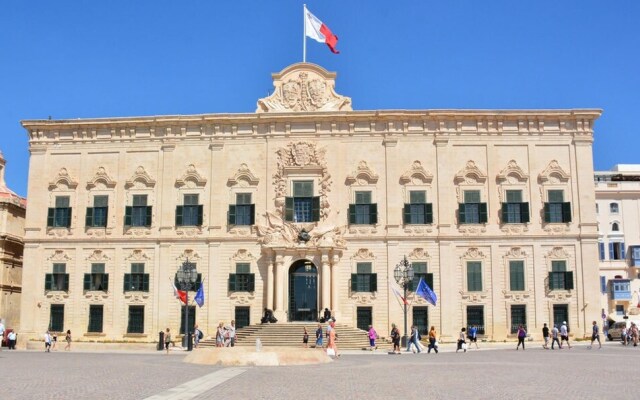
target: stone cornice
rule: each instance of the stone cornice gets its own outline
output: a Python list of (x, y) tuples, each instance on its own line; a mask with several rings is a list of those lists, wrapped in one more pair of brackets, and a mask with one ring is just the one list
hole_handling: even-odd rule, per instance
[(25, 120), (20, 123), (28, 131), (31, 146), (38, 144), (77, 142), (133, 141), (196, 139), (226, 139), (230, 137), (265, 136), (289, 134), (312, 135), (316, 134), (347, 135), (378, 135), (411, 134), (422, 135), (429, 134), (439, 137), (451, 135), (520, 135), (527, 133), (532, 135), (559, 134), (581, 138), (592, 137), (594, 121), (602, 114), (600, 109), (569, 109), (564, 110), (385, 110), (371, 111), (274, 113), (216, 114), (110, 118), (59, 120)]

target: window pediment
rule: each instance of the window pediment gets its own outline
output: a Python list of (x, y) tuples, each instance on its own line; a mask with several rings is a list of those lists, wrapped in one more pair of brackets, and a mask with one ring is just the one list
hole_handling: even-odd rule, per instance
[(125, 260), (132, 261), (140, 261), (138, 262), (151, 260), (151, 259), (143, 250), (139, 249), (134, 249), (125, 259)]
[(379, 177), (374, 170), (370, 167), (366, 161), (361, 160), (358, 165), (355, 171), (348, 175), (346, 179), (346, 185), (360, 184), (359, 185), (373, 184), (377, 183)]
[(487, 180), (487, 175), (477, 166), (473, 160), (469, 160), (464, 168), (459, 171), (455, 176), (454, 179), (457, 184), (464, 183), (472, 184), (483, 183)]
[(423, 248), (416, 248), (409, 254), (408, 258), (415, 261), (420, 260), (425, 260), (430, 258), (429, 253)]
[(67, 169), (62, 167), (54, 178), (49, 184), (49, 190), (60, 189), (60, 190), (75, 189), (78, 185), (78, 181), (71, 177)]
[(557, 160), (552, 160), (539, 176), (540, 183), (566, 183), (570, 178), (570, 174), (565, 171), (559, 164)]
[(86, 186), (88, 191), (89, 190), (102, 186), (110, 189), (116, 187), (116, 182), (109, 175), (104, 167), (100, 166), (96, 172), (93, 178), (88, 181)]
[(233, 176), (228, 179), (227, 184), (229, 186), (257, 186), (259, 182), (259, 178), (255, 176), (246, 163), (242, 163), (239, 168)]
[(63, 250), (55, 250), (47, 259), (47, 260), (56, 261), (69, 261), (73, 259)]
[(372, 260), (375, 258), (374, 254), (370, 250), (365, 248), (360, 248), (362, 249), (357, 250), (352, 257), (353, 260)]
[(412, 165), (400, 178), (400, 184), (405, 185), (409, 183), (422, 184), (428, 184), (432, 182), (433, 176), (430, 172), (423, 167), (420, 161), (415, 160)]
[(91, 261), (108, 261), (111, 259), (101, 250), (94, 250), (86, 259), (86, 260)]
[(130, 179), (126, 181), (125, 186), (128, 189), (132, 187), (145, 188), (150, 188), (154, 187), (156, 182), (146, 171), (143, 166), (139, 166), (134, 173)]
[(177, 259), (178, 261), (183, 262), (188, 260), (192, 261), (196, 261), (201, 260), (201, 258), (197, 252), (196, 252), (192, 249), (186, 249)]
[(528, 180), (529, 176), (522, 169), (515, 160), (510, 160), (507, 165), (497, 176), (497, 181), (500, 183), (524, 183)]
[(175, 185), (178, 188), (186, 186), (189, 187), (204, 187), (207, 181), (197, 170), (193, 164), (189, 164), (185, 172), (181, 177), (176, 180)]

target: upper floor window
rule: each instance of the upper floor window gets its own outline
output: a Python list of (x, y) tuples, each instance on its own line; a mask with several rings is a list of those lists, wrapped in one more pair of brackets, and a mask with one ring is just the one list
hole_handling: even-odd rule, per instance
[(549, 223), (564, 223), (571, 222), (571, 203), (564, 201), (564, 190), (548, 190), (547, 195), (548, 202), (544, 203), (544, 222)]
[(229, 274), (229, 285), (228, 290), (231, 292), (239, 291), (244, 292), (253, 292), (255, 289), (255, 274), (251, 273), (250, 263), (236, 263), (235, 268), (235, 273)]
[(624, 242), (609, 242), (609, 259), (614, 260), (623, 260), (626, 258), (625, 251), (625, 246)]
[(55, 196), (55, 207), (48, 208), (47, 226), (55, 228), (62, 227), (69, 228), (71, 224), (72, 209), (70, 206), (70, 196)]
[(549, 272), (549, 290), (570, 290), (574, 288), (573, 277), (573, 271), (567, 271), (566, 261), (562, 260), (552, 260), (551, 272)]
[(351, 275), (351, 288), (352, 292), (373, 292), (377, 291), (377, 274), (372, 273), (372, 262), (358, 262), (356, 265), (356, 273)]
[(45, 291), (69, 291), (69, 274), (66, 273), (66, 263), (54, 263), (52, 268), (53, 273), (49, 273), (45, 275)]
[(183, 199), (183, 205), (176, 206), (176, 226), (201, 226), (203, 221), (203, 206), (199, 204), (199, 194), (184, 194)]
[(145, 263), (131, 263), (131, 273), (124, 274), (124, 286), (123, 288), (124, 292), (131, 291), (140, 291), (149, 292), (149, 274), (145, 273)]
[(314, 192), (313, 187), (313, 181), (293, 181), (293, 197), (285, 197), (285, 220), (293, 222), (314, 222), (320, 220), (320, 200), (319, 196), (313, 196)]
[(411, 263), (414, 272), (414, 276), (413, 280), (410, 284), (408, 290), (414, 291), (418, 286), (420, 279), (423, 279), (428, 286), (433, 289), (433, 273), (427, 273), (427, 262), (415, 261)]
[(483, 291), (482, 276), (482, 266), (481, 262), (473, 261), (469, 261), (467, 264), (467, 289), (469, 292), (476, 291)]
[(632, 266), (640, 266), (640, 246), (630, 246), (631, 250), (631, 258)]
[(613, 223), (612, 224), (612, 232), (618, 232), (619, 230), (619, 224), (615, 222)]
[(510, 289), (512, 291), (521, 291), (525, 290), (525, 276), (524, 261), (518, 260), (509, 261)]
[(349, 224), (377, 224), (377, 204), (372, 202), (372, 191), (355, 191), (355, 204), (349, 204)]
[(85, 227), (107, 227), (108, 209), (108, 195), (95, 195), (93, 199), (93, 207), (87, 207), (86, 214), (86, 220)]
[(147, 227), (151, 226), (152, 214), (152, 207), (147, 205), (147, 195), (133, 195), (132, 200), (132, 206), (127, 206), (125, 210), (125, 226), (142, 227)]
[(522, 201), (522, 190), (506, 190), (505, 192), (506, 202), (502, 204), (502, 223), (529, 223), (529, 203)]
[(610, 203), (610, 213), (613, 214), (618, 214), (619, 212), (619, 207), (618, 203)]
[(253, 225), (255, 222), (255, 206), (252, 202), (252, 193), (236, 193), (236, 205), (229, 205), (228, 220), (229, 225)]
[(109, 275), (105, 273), (105, 263), (92, 263), (91, 266), (91, 273), (84, 274), (84, 291), (108, 291), (108, 287)]
[(403, 216), (404, 224), (429, 224), (433, 222), (433, 215), (432, 204), (428, 203), (427, 204), (426, 191), (409, 191), (409, 203), (404, 204)]
[(468, 224), (487, 223), (487, 204), (482, 202), (481, 201), (481, 194), (480, 190), (464, 190), (464, 203), (459, 204), (459, 218), (461, 224)]

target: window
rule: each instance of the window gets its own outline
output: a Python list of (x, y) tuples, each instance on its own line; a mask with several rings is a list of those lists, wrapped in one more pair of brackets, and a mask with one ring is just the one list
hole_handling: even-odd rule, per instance
[(87, 207), (86, 214), (85, 227), (107, 227), (108, 207), (108, 196), (104, 195), (94, 195), (93, 207)]
[(623, 260), (626, 258), (625, 251), (625, 246), (624, 242), (610, 242), (609, 245), (609, 259), (614, 260)]
[(133, 291), (140, 291), (149, 292), (149, 274), (144, 274), (145, 267), (145, 263), (131, 263), (131, 274), (124, 274), (124, 286), (123, 288), (124, 292)]
[(529, 223), (529, 204), (525, 202), (522, 202), (522, 190), (505, 190), (506, 203), (502, 203), (502, 223)]
[(606, 292), (606, 287), (607, 283), (606, 278), (605, 276), (600, 276), (600, 289), (602, 294), (605, 294)]
[(105, 273), (105, 263), (93, 263), (91, 266), (91, 273), (84, 274), (84, 286), (83, 284), (84, 291), (108, 291), (108, 287), (109, 275)]
[(624, 305), (616, 305), (615, 312), (616, 310), (616, 315), (622, 316), (625, 315)]
[(203, 206), (198, 204), (199, 202), (199, 194), (185, 194), (183, 197), (183, 206), (176, 206), (176, 215), (175, 222), (176, 226), (201, 226), (203, 221)]
[(255, 205), (252, 204), (251, 193), (236, 193), (236, 204), (229, 207), (228, 221), (229, 225), (253, 225), (255, 222)]
[(50, 313), (49, 326), (48, 330), (54, 332), (63, 332), (64, 328), (64, 304), (51, 304)]
[(413, 281), (409, 284), (408, 290), (413, 291), (417, 288), (421, 277), (432, 290), (433, 288), (433, 274), (427, 272), (427, 262), (412, 262), (412, 266), (414, 273), (414, 277)]
[(640, 266), (640, 246), (631, 246), (632, 252), (631, 251), (632, 262), (632, 266)]
[(599, 250), (599, 259), (602, 260), (600, 261), (605, 260), (605, 246), (603, 242), (599, 242), (598, 244)]
[(478, 328), (477, 333), (481, 335), (485, 335), (484, 316), (484, 306), (467, 306), (467, 332), (472, 325)]
[[(195, 305), (193, 306), (188, 306), (188, 325), (191, 332), (192, 333), (194, 327), (196, 322), (196, 309)], [(181, 311), (180, 326), (180, 334), (186, 334), (184, 325), (185, 321), (185, 311), (186, 307), (180, 307)]]
[(596, 214), (599, 214), (599, 206), (596, 202)]
[(619, 207), (618, 203), (610, 203), (610, 214), (618, 214), (619, 212)]
[(558, 327), (558, 329), (562, 326), (563, 322), (567, 322), (567, 327), (569, 330), (569, 326), (568, 305), (566, 304), (553, 304), (553, 324)]
[(66, 264), (62, 263), (54, 263), (53, 266), (53, 273), (45, 275), (45, 291), (69, 291), (69, 274), (66, 273)]
[(613, 223), (612, 224), (612, 232), (619, 232), (619, 224), (615, 222)]
[(125, 226), (142, 227), (147, 227), (151, 226), (152, 218), (152, 207), (147, 205), (147, 195), (133, 195), (132, 206), (127, 206), (125, 210)]
[(571, 202), (564, 202), (564, 194), (563, 190), (548, 190), (547, 194), (548, 202), (544, 204), (544, 222), (549, 223), (564, 223), (571, 222)]
[(349, 204), (349, 224), (377, 224), (377, 204), (372, 203), (372, 195), (371, 191), (355, 191), (355, 204)]
[(70, 200), (69, 196), (55, 196), (55, 207), (48, 209), (47, 226), (51, 228), (58, 228), (60, 227), (69, 228), (71, 224), (71, 220), (72, 210), (70, 206)]
[(89, 322), (87, 332), (94, 333), (102, 333), (103, 329), (103, 305), (90, 305), (89, 316)]
[(293, 181), (293, 197), (285, 197), (285, 220), (293, 222), (310, 222), (319, 221), (320, 217), (320, 197), (313, 197), (313, 181)]
[(351, 275), (351, 288), (352, 292), (373, 292), (377, 291), (377, 274), (372, 273), (372, 263), (368, 262), (360, 262), (356, 264), (356, 273)]
[(483, 291), (482, 279), (482, 275), (481, 262), (469, 261), (471, 262), (467, 262), (467, 289), (469, 292), (476, 291)]
[(481, 198), (479, 190), (464, 190), (464, 203), (459, 204), (459, 219), (461, 224), (468, 224), (487, 223), (487, 204), (480, 202)]
[(372, 326), (372, 307), (356, 307), (356, 314), (357, 320), (356, 327), (364, 331), (368, 331), (371, 324)]
[(420, 306), (412, 306), (412, 317), (413, 325), (415, 325), (421, 335), (427, 337), (429, 328), (428, 311), (428, 307)]
[(527, 329), (526, 324), (526, 305), (512, 305), (511, 308), (511, 331), (510, 329), (511, 334), (516, 334), (520, 325), (526, 330)]
[(552, 263), (552, 270), (549, 274), (549, 290), (570, 290), (574, 288), (573, 281), (573, 271), (566, 271), (566, 261), (562, 260), (553, 260)]
[(510, 291), (524, 291), (525, 289), (524, 261), (509, 261), (510, 285)]
[(409, 191), (410, 202), (408, 204), (404, 204), (403, 216), (404, 224), (429, 224), (433, 222), (433, 215), (432, 204), (426, 202), (426, 191)]
[(632, 296), (630, 288), (630, 280), (626, 279), (615, 279), (610, 281), (611, 291), (611, 300), (626, 300), (628, 301), (632, 299)]
[(246, 292), (253, 292), (255, 289), (255, 274), (250, 273), (250, 263), (236, 263), (236, 274), (229, 274), (229, 285), (228, 290), (231, 292), (239, 291)]
[(127, 334), (144, 334), (144, 306), (128, 306), (128, 319)]

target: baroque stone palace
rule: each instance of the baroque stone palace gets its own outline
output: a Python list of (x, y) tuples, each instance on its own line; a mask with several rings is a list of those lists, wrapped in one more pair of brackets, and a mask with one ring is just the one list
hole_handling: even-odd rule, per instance
[(154, 340), (163, 328), (182, 329), (182, 308), (174, 297), (172, 283), (178, 267), (186, 260), (196, 263), (205, 292), (205, 305), (191, 311), (192, 320), (211, 335), (219, 322), (235, 319), (239, 326), (258, 323), (265, 307), (273, 310), (280, 323), (315, 320), (325, 307), (342, 323), (363, 327), (372, 323), (383, 336), (393, 322), (402, 327), (402, 304), (391, 288), (400, 289), (394, 279), (394, 267), (406, 255), (418, 278), (425, 278), (439, 297), (437, 306), (430, 306), (409, 288), (409, 321), (424, 329), (433, 324), (445, 339), (456, 337), (462, 326), (478, 325), (481, 337), (498, 340), (512, 336), (520, 323), (539, 338), (542, 325), (567, 322), (574, 336), (590, 333), (591, 321), (600, 317), (597, 231), (592, 156), (593, 126), (601, 110), (391, 110), (353, 111), (351, 99), (335, 93), (335, 75), (314, 64), (298, 63), (274, 75), (274, 94), (258, 100), (256, 113), (65, 120), (23, 120), (30, 139), (29, 205), (26, 221), (24, 287), (22, 307), (22, 334), (36, 337), (49, 328), (56, 331), (70, 329), (79, 340)]

